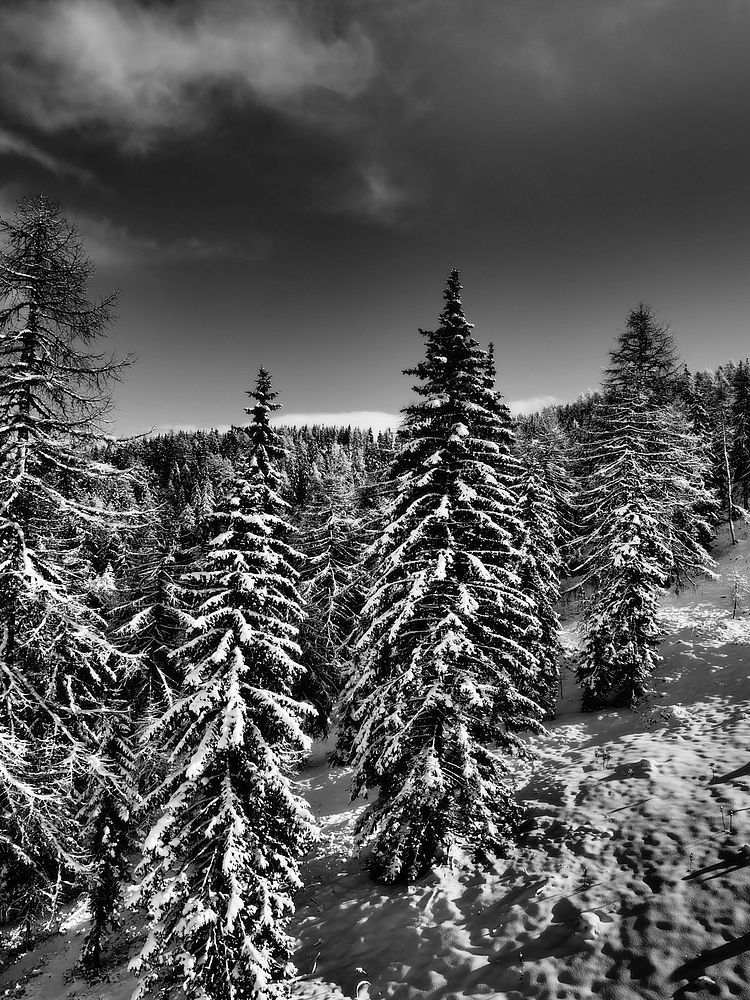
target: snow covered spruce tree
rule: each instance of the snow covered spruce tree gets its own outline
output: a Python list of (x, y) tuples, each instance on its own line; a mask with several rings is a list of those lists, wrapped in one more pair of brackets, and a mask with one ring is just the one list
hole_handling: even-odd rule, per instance
[(355, 617), (363, 602), (357, 566), (362, 528), (356, 509), (355, 488), (352, 478), (351, 463), (339, 445), (335, 444), (318, 462), (313, 477), (313, 498), (303, 513), (299, 533), (299, 547), (306, 557), (300, 590), (305, 603), (305, 614), (300, 633), (300, 642), (305, 668), (299, 695), (315, 707), (317, 714), (315, 725), (318, 732), (328, 733), (332, 708), (342, 688), (342, 649), (353, 628)]
[(585, 556), (581, 569), (580, 583), (591, 588), (590, 608), (584, 618), (585, 649), (578, 673), (584, 711), (609, 705), (632, 707), (648, 692), (660, 637), (657, 613), (660, 594), (679, 568), (682, 573), (709, 573), (712, 561), (696, 538), (696, 531), (676, 528), (685, 509), (697, 509), (705, 500), (700, 476), (692, 473), (689, 460), (696, 455), (680, 419), (670, 407), (654, 408), (651, 395), (634, 372), (628, 386), (627, 379), (600, 404), (583, 451), (591, 472), (582, 497), (587, 534), (582, 543)]
[(105, 636), (105, 623), (88, 602), (85, 583), (89, 570), (81, 548), (86, 536), (114, 519), (106, 507), (88, 502), (103, 480), (118, 475), (114, 469), (92, 459), (91, 446), (101, 437), (100, 421), (109, 408), (108, 384), (122, 368), (95, 349), (111, 315), (112, 299), (91, 303), (86, 289), (94, 267), (85, 255), (79, 235), (52, 201), (38, 197), (21, 201), (14, 219), (0, 220), (0, 486), (0, 732), (20, 743), (20, 761), (35, 759), (34, 772), (3, 788), (6, 775), (0, 770), (0, 804), (25, 814), (30, 824), (18, 840), (13, 833), (16, 820), (3, 816), (0, 855), (1, 878), (14, 884), (11, 895), (41, 901), (46, 888), (82, 854), (74, 841), (71, 820), (79, 780), (89, 770), (103, 698), (113, 678), (112, 665), (117, 654)]
[(239, 464), (232, 489), (213, 517), (213, 534), (202, 568), (194, 574), (201, 604), (186, 643), (174, 654), (184, 673), (179, 699), (155, 727), (164, 734), (175, 766), (158, 792), (162, 812), (146, 839), (142, 894), (149, 910), (147, 942), (133, 966), (142, 978), (137, 996), (184, 996), (190, 1000), (247, 1000), (280, 996), (279, 984), (291, 971), (285, 924), (293, 909), (291, 895), (300, 884), (296, 865), (314, 835), (313, 822), (302, 800), (293, 791), (288, 773), (307, 743), (302, 731), (303, 707), (289, 695), (300, 673), (297, 626), (301, 616), (294, 551), (287, 544), (286, 504), (279, 496), (281, 444), (268, 418), (277, 407), (268, 372), (261, 368), (255, 389), (246, 465)]
[(112, 706), (120, 713), (102, 717), (100, 728), (101, 747), (106, 760), (106, 773), (91, 776), (78, 818), (89, 842), (90, 871), (87, 884), (91, 922), (80, 953), (82, 963), (93, 970), (100, 966), (108, 935), (121, 926), (123, 887), (132, 870), (130, 858), (134, 847), (133, 813), (138, 806), (136, 757), (131, 746), (131, 726), (125, 705)]
[(190, 554), (178, 550), (172, 527), (162, 532), (152, 531), (143, 539), (127, 581), (126, 599), (114, 609), (114, 634), (121, 647), (135, 656), (126, 677), (125, 686), (136, 724), (146, 719), (151, 722), (172, 703), (174, 690), (178, 680), (170, 655), (181, 643), (193, 620), (187, 608), (193, 595), (183, 581)]
[(747, 509), (750, 504), (750, 361), (740, 361), (733, 373), (732, 384), (732, 403), (730, 411), (731, 436), (730, 467), (732, 480), (740, 492), (744, 508)]
[(522, 457), (523, 470), (520, 483), (520, 514), (525, 529), (520, 571), (522, 593), (530, 600), (533, 623), (530, 639), (526, 644), (532, 651), (537, 661), (534, 690), (537, 701), (543, 706), (546, 716), (551, 718), (555, 713), (560, 675), (560, 625), (557, 608), (560, 596), (559, 580), (562, 562), (556, 537), (558, 524), (556, 504), (545, 475), (545, 454), (543, 448), (528, 441)]
[(669, 578), (679, 589), (706, 557), (703, 547), (713, 536), (712, 522), (716, 513), (716, 499), (708, 485), (710, 471), (700, 442), (692, 431), (683, 393), (684, 381), (674, 339), (668, 327), (657, 322), (650, 306), (641, 305), (629, 312), (625, 329), (619, 334), (615, 347), (610, 353), (610, 366), (606, 369), (603, 387), (605, 399), (610, 396), (626, 399), (637, 389), (639, 404), (654, 414), (650, 437), (653, 462), (662, 470), (664, 482), (670, 486), (669, 495), (661, 504), (665, 510), (668, 506), (672, 519), (670, 537), (672, 560)]
[(536, 664), (525, 643), (532, 624), (526, 599), (520, 594), (516, 541), (523, 534), (506, 474), (512, 468), (510, 416), (489, 385), (487, 355), (477, 347), (462, 308), (458, 271), (451, 272), (444, 295), (445, 304), (437, 331), (424, 332), (427, 357), (412, 370), (419, 400), (405, 408), (401, 447), (391, 471), (396, 490), (390, 505), (390, 523), (369, 554), (375, 565), (375, 587), (362, 613), (357, 640), (360, 673), (353, 675), (344, 695), (359, 728), (354, 741), (354, 793), (376, 786), (380, 794), (359, 822), (359, 835), (368, 846), (371, 877), (384, 882), (411, 882), (425, 872), (441, 853), (456, 845), (480, 858), (500, 851), (516, 827), (520, 811), (512, 796), (510, 756), (526, 753), (519, 732), (540, 729), (541, 708), (530, 696)]
[(731, 471), (729, 458), (726, 421), (722, 400), (714, 406), (714, 392), (711, 373), (699, 372), (692, 376), (685, 366), (680, 381), (679, 410), (684, 414), (695, 442), (695, 446), (707, 493), (707, 501), (700, 513), (702, 522), (710, 526), (709, 533), (698, 537), (705, 546), (711, 540), (716, 526), (725, 514), (733, 535), (732, 517), (736, 509), (730, 502)]

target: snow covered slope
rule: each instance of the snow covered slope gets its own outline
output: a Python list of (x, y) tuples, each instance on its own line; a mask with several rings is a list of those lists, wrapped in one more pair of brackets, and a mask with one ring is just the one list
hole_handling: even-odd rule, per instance
[[(318, 748), (301, 780), (323, 830), (320, 843), (304, 865), (305, 889), (300, 893), (293, 931), (300, 941), (296, 959), (300, 974), (292, 995), (310, 1000), (387, 997), (421, 1000), (500, 996), (509, 1000), (643, 1000), (705, 996), (750, 998), (750, 689), (750, 618), (744, 610), (733, 621), (729, 574), (737, 566), (750, 569), (750, 540), (722, 554), (719, 578), (668, 599), (663, 610), (666, 639), (651, 701), (636, 712), (577, 713), (572, 677), (566, 675), (561, 714), (536, 743), (540, 758), (531, 772), (519, 775), (520, 790), (534, 820), (522, 845), (490, 871), (473, 870), (458, 859), (410, 889), (374, 886), (361, 871), (350, 828), (362, 803), (349, 804), (347, 770), (326, 767), (324, 748)], [(41, 999), (125, 1000), (133, 984), (123, 965), (114, 964), (107, 981), (87, 983), (73, 971), (85, 914), (75, 911), (63, 935), (51, 939), (0, 976), (0, 997), (18, 977), (27, 982), (7, 995)]]

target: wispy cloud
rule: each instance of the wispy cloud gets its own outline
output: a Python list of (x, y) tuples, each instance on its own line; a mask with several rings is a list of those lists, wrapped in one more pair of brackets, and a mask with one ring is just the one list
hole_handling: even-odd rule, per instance
[(529, 414), (540, 411), (546, 407), (560, 402), (558, 397), (551, 395), (543, 395), (520, 399), (508, 400), (507, 404), (512, 415), (516, 415)]
[[(653, 24), (679, 4), (679, 0), (598, 0), (593, 4), (586, 0), (569, 0), (547, 16), (539, 17), (532, 5), (527, 5), (528, 13), (519, 15), (516, 5), (496, 5), (491, 16), (496, 30), (487, 32), (489, 43), (496, 47), (495, 58), (519, 76), (531, 82), (544, 99), (562, 102), (586, 94), (609, 93), (609, 88), (617, 85), (617, 76), (603, 64), (604, 73), (593, 68), (592, 59), (607, 57), (614, 42), (619, 52), (627, 49), (637, 37), (641, 42), (641, 58), (650, 45)], [(680, 46), (673, 51), (659, 50), (658, 61), (660, 72), (674, 63), (675, 53), (680, 54)]]
[(557, 99), (564, 97), (568, 94), (572, 81), (571, 70), (561, 54), (550, 40), (538, 35), (525, 40), (516, 48), (506, 54), (504, 61), (516, 70), (535, 81), (539, 90), (546, 98)]
[(611, 33), (618, 33), (636, 24), (650, 21), (668, 11), (677, 5), (678, 0), (629, 0), (625, 2), (621, 0), (604, 0), (596, 5), (592, 10), (594, 22), (601, 30)]
[(400, 416), (380, 411), (345, 411), (332, 413), (320, 412), (296, 413), (279, 414), (271, 418), (271, 424), (278, 426), (283, 425), (297, 427), (312, 425), (371, 428), (376, 432), (396, 428), (400, 422)]
[[(98, 270), (130, 268), (165, 263), (219, 259), (244, 261), (263, 259), (269, 251), (269, 241), (262, 237), (248, 237), (242, 243), (209, 239), (193, 235), (188, 235), (167, 240), (136, 232), (107, 218), (83, 211), (69, 214), (68, 218), (73, 221), (82, 238), (85, 251), (94, 262)], [(11, 218), (16, 214), (18, 202), (25, 192), (19, 183), (0, 185), (0, 217)]]
[(0, 125), (0, 156), (17, 156), (35, 162), (46, 170), (57, 175), (67, 175), (87, 183), (95, 180), (90, 172), (47, 152), (26, 138), (5, 128)]
[(362, 189), (359, 196), (354, 202), (354, 209), (377, 221), (388, 223), (394, 222), (408, 205), (412, 203), (413, 197), (405, 188), (398, 185), (383, 166), (378, 164), (371, 164), (362, 170)]
[(386, 226), (401, 225), (412, 208), (424, 201), (425, 193), (412, 185), (408, 185), (398, 178), (398, 167), (387, 165), (384, 159), (357, 164), (347, 178), (332, 185), (322, 200), (323, 210), (355, 216), (364, 220)]
[(249, 239), (242, 244), (207, 239), (192, 235), (166, 241), (132, 232), (128, 227), (119, 225), (107, 219), (83, 213), (76, 216), (76, 226), (83, 236), (86, 252), (95, 262), (98, 269), (115, 269), (161, 263), (219, 259), (256, 260), (263, 258), (268, 251), (267, 241), (260, 239), (253, 241)]
[(150, 5), (134, 0), (19, 0), (0, 9), (0, 91), (12, 112), (48, 132), (102, 122), (116, 130), (119, 137), (131, 146), (146, 146), (165, 130), (194, 131), (208, 121), (217, 93), (224, 91), (236, 101), (254, 100), (292, 112), (296, 102), (316, 89), (353, 99), (374, 75), (375, 61), (371, 43), (356, 25), (340, 36), (324, 35), (313, 22), (309, 8), (286, 2), (271, 5), (258, 0), (200, 0), (174, 5)]

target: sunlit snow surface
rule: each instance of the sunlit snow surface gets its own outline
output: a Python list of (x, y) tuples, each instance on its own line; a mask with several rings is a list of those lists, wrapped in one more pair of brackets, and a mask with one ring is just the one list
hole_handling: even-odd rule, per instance
[[(321, 1000), (386, 997), (420, 1000), (497, 997), (509, 1000), (633, 1000), (713, 996), (750, 998), (750, 847), (750, 724), (750, 618), (744, 608), (733, 621), (729, 574), (736, 565), (750, 570), (750, 542), (746, 536), (735, 549), (720, 548), (720, 577), (665, 601), (663, 661), (654, 678), (654, 695), (640, 710), (578, 714), (572, 675), (566, 673), (559, 717), (536, 743), (540, 757), (535, 769), (519, 776), (522, 795), (536, 821), (520, 848), (490, 871), (444, 867), (411, 889), (373, 886), (362, 872), (351, 828), (362, 803), (349, 804), (347, 770), (327, 767), (324, 747), (317, 746), (299, 779), (322, 828), (321, 840), (303, 867), (304, 884), (292, 930), (300, 942), (295, 959), (300, 973), (291, 996)], [(70, 913), (65, 930), (0, 975), (0, 995), (20, 978), (26, 985), (9, 995), (45, 1000), (126, 1000), (134, 985), (126, 969), (127, 939), (105, 982), (87, 983), (73, 972), (86, 917), (79, 907)]]

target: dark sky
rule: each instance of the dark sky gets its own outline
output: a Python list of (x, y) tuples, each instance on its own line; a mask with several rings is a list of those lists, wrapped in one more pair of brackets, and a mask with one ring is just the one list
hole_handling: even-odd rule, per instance
[(462, 271), (465, 307), (480, 342), (496, 341), (501, 389), (510, 401), (571, 397), (596, 386), (608, 349), (629, 308), (645, 300), (672, 326), (689, 366), (704, 367), (747, 355), (750, 297), (750, 3), (738, 0), (232, 0), (4, 0), (0, 6), (0, 209), (7, 213), (22, 193), (42, 190), (56, 198), (79, 227), (97, 264), (96, 290), (120, 289), (119, 318), (111, 333), (116, 350), (139, 356), (118, 396), (117, 430), (126, 433), (154, 426), (222, 425), (243, 420), (244, 394), (260, 362), (273, 371), (287, 414), (396, 412), (409, 396), (409, 382), (400, 374), (423, 350), (417, 328), (435, 325), (446, 275), (454, 265)]

